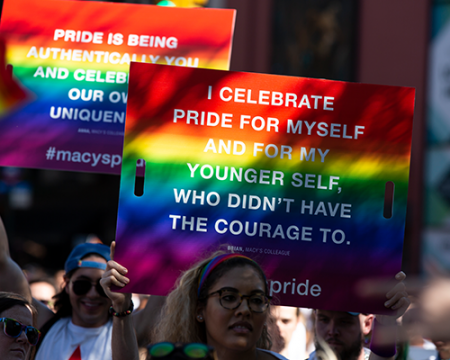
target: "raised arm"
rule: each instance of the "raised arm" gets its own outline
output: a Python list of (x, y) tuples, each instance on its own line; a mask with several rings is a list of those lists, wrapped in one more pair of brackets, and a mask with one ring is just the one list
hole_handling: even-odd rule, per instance
[[(125, 316), (113, 316), (112, 349), (112, 360), (139, 360), (138, 345), (134, 328), (132, 316), (127, 315)], [(129, 281), (125, 276), (120, 275), (119, 271), (124, 272), (124, 268), (112, 260), (108, 261), (106, 270), (101, 280), (101, 284), (107, 296), (111, 299), (113, 308), (115, 312), (124, 314), (131, 307), (131, 294), (125, 293), (112, 292), (110, 288), (114, 285), (122, 287)]]
[(28, 299), (38, 309), (37, 324), (38, 328), (42, 327), (50, 318), (54, 316), (53, 312), (50, 310), (43, 304), (32, 299), (29, 285), (21, 269), (18, 265), (10, 256), (7, 235), (2, 221), (0, 218), (0, 291), (7, 291), (17, 293)]
[(399, 282), (386, 295), (385, 307), (392, 310), (392, 315), (376, 315), (372, 332), (372, 339), (370, 347), (372, 351), (369, 360), (379, 360), (394, 359), (395, 353), (397, 330), (397, 319), (404, 314), (410, 304), (410, 302), (404, 281), (406, 277), (405, 273), (400, 272), (396, 274), (395, 279)]
[[(112, 352), (113, 360), (139, 360), (138, 343), (142, 343), (149, 342), (151, 332), (159, 316), (165, 297), (151, 296), (148, 301), (145, 309), (125, 316), (113, 316)], [(101, 280), (101, 284), (107, 296), (111, 299), (113, 308), (115, 312), (124, 314), (131, 307), (131, 294), (115, 292), (111, 291), (111, 286), (123, 287), (131, 281), (126, 277), (127, 270), (122, 266), (110, 259), (107, 265), (106, 270)], [(111, 245), (111, 259), (113, 259), (115, 247), (114, 241)]]
[(9, 251), (8, 239), (2, 220), (0, 219), (0, 291), (7, 291), (17, 293), (27, 298), (31, 303), (32, 299), (30, 289), (27, 281), (20, 267), (11, 259)]

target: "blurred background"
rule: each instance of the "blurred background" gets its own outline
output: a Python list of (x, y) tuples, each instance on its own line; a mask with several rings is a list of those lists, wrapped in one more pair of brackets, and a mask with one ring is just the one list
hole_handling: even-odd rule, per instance
[[(257, 72), (377, 84), (416, 87), (416, 96), (408, 207), (404, 247), (403, 270), (412, 275), (450, 273), (450, 101), (450, 0), (209, 0), (180, 0), (172, 2), (180, 6), (201, 6), (238, 9), (232, 54), (231, 70)], [(111, 175), (0, 167), (0, 212), (9, 236), (12, 258), (31, 272), (41, 268), (52, 274), (63, 267), (64, 260), (73, 246), (88, 239), (108, 244), (114, 239), (120, 177)], [(154, 4), (159, 1), (136, 1), (115, 1)]]

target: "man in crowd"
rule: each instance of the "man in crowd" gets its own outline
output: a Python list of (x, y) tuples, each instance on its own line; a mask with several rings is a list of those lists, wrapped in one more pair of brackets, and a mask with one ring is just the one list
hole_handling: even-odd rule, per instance
[[(387, 299), (389, 294), (397, 294), (384, 304), (387, 309), (398, 300), (399, 301), (392, 309), (392, 315), (381, 315), (363, 314), (348, 312), (321, 310), (316, 310), (315, 335), (315, 339), (316, 351), (311, 354), (309, 359), (313, 360), (317, 359), (318, 352), (324, 352), (329, 355), (331, 350), (333, 356), (340, 360), (359, 360), (394, 359), (396, 351), (397, 319), (404, 314), (410, 303), (403, 280), (407, 277), (403, 272), (399, 272), (394, 278), (400, 282), (391, 290), (387, 293)], [(371, 332), (371, 339), (370, 350), (364, 347), (364, 337)]]
[[(65, 264), (64, 289), (56, 296), (57, 300), (55, 306), (57, 313), (55, 314), (42, 303), (32, 299), (29, 286), (23, 273), (20, 268), (10, 257), (6, 232), (0, 218), (0, 290), (14, 292), (22, 295), (30, 301), (38, 309), (37, 322), (37, 327), (43, 331), (44, 337), (40, 342), (36, 357), (37, 360), (108, 360), (112, 359), (111, 350), (112, 324), (110, 308), (111, 302), (104, 294), (99, 281), (106, 268), (106, 263), (110, 258), (108, 246), (100, 244), (83, 244), (76, 247), (69, 256)], [(163, 298), (151, 296), (145, 309), (132, 315), (134, 319), (134, 325), (138, 340), (143, 341), (149, 341), (149, 334), (162, 306)]]
[[(328, 345), (330, 349), (334, 352), (338, 359), (347, 360), (365, 360), (369, 359), (370, 353), (369, 349), (363, 347), (364, 337), (370, 333), (374, 317), (372, 314), (366, 315), (353, 313), (334, 311), (316, 310), (315, 335), (315, 342), (316, 350), (326, 351), (323, 341)], [(315, 359), (315, 353), (312, 353), (309, 359)]]
[[(273, 316), (280, 333), (282, 341), (282, 349), (278, 352), (287, 358), (292, 360), (305, 358), (306, 340), (306, 330), (300, 320), (301, 318), (300, 309), (295, 307), (279, 306), (275, 306), (270, 310)], [(301, 330), (296, 338), (292, 339), (299, 327), (299, 325)]]
[[(396, 316), (375, 316), (371, 314), (364, 314), (336, 311), (316, 310), (315, 339), (316, 351), (311, 354), (309, 359), (312, 360), (318, 359), (317, 352), (323, 352), (330, 358), (330, 351), (339, 360), (370, 360), (392, 358), (393, 360), (396, 353), (396, 332), (397, 334)], [(364, 347), (364, 337), (372, 332), (372, 342), (369, 349)]]

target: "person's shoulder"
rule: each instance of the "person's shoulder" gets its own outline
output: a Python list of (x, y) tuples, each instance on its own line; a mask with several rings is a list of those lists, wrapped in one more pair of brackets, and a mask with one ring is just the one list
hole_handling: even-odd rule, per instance
[(32, 301), (32, 305), (36, 308), (37, 312), (37, 327), (40, 329), (50, 322), (55, 318), (55, 314), (45, 305), (41, 302), (33, 298)]
[(56, 316), (52, 317), (54, 318), (49, 319), (40, 330), (41, 330), (42, 336), (43, 337), (48, 333), (51, 331), (54, 332), (59, 332), (63, 329), (67, 327), (68, 327), (71, 322), (71, 318), (69, 317), (60, 318)]
[(262, 349), (258, 349), (258, 350), (266, 353), (271, 355), (277, 359), (284, 360), (288, 360), (287, 358), (280, 354), (269, 350)]

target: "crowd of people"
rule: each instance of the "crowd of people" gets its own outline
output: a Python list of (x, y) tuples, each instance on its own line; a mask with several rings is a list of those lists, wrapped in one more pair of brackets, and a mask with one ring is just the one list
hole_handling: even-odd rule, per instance
[[(448, 302), (440, 303), (440, 313), (436, 314), (436, 307), (422, 311), (421, 300), (435, 296), (446, 297), (435, 293), (443, 286), (428, 288), (421, 299), (412, 302), (405, 286), (405, 275), (402, 271), (395, 276), (396, 284), (386, 295), (385, 307), (390, 310), (390, 315), (379, 315), (317, 309), (305, 309), (272, 306), (265, 273), (254, 260), (239, 254), (218, 252), (201, 261), (180, 276), (173, 291), (166, 297), (150, 296), (140, 309), (135, 311), (131, 293), (113, 291), (117, 288), (125, 288), (130, 281), (125, 268), (113, 260), (114, 246), (87, 243), (79, 245), (72, 250), (65, 263), (62, 288), (49, 298), (49, 281), (28, 281), (24, 273), (9, 255), (8, 242), (5, 229), (0, 221), (0, 321), (3, 325), (3, 331), (0, 335), (0, 359), (76, 360), (175, 359), (263, 360), (276, 359), (347, 359), (351, 360), (376, 359), (434, 360), (450, 358), (450, 341), (449, 322), (442, 325), (437, 317), (445, 320)], [(429, 317), (424, 322), (419, 315), (428, 311)]]

